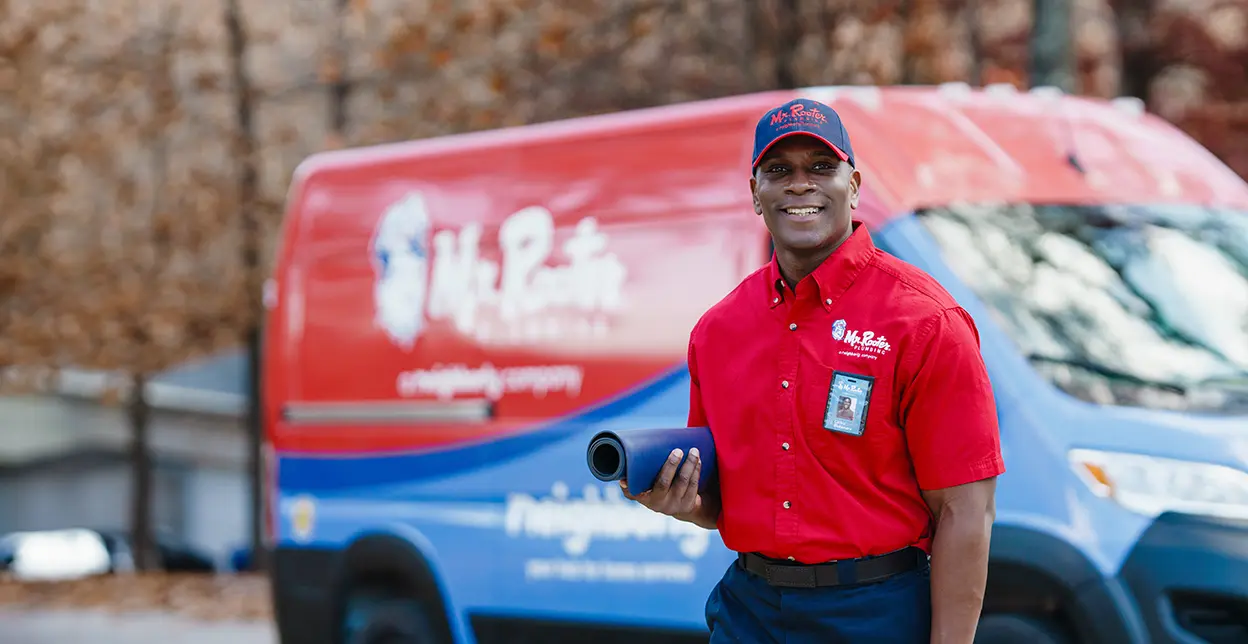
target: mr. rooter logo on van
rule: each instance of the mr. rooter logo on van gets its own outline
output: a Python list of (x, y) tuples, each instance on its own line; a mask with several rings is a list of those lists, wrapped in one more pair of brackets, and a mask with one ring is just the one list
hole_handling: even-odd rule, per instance
[(567, 262), (555, 266), (550, 262), (555, 249), (555, 227), (552, 213), (542, 206), (530, 206), (504, 217), (498, 230), (499, 260), (482, 256), (482, 226), (478, 223), (434, 232), (424, 197), (412, 192), (383, 211), (370, 244), (377, 278), (374, 286), (375, 320), (394, 344), (409, 352), (433, 320), (450, 320), (457, 331), (478, 341), (517, 343), (605, 335), (607, 315), (622, 308), (626, 267), (608, 248), (608, 240), (593, 217), (582, 218), (561, 248)]

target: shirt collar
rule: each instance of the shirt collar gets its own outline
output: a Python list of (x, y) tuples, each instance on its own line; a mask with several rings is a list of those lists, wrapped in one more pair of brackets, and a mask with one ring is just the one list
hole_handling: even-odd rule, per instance
[[(876, 249), (868, 231), (861, 221), (854, 220), (851, 225), (851, 235), (819, 266), (796, 286), (796, 292), (799, 296), (810, 291), (812, 281), (818, 288), (820, 304), (826, 309), (831, 309), (841, 295), (849, 288), (860, 273), (875, 257)], [(769, 308), (775, 308), (793, 295), (787, 288), (779, 269), (778, 260), (773, 251), (769, 269), (769, 283), (772, 287), (767, 290), (767, 301)]]

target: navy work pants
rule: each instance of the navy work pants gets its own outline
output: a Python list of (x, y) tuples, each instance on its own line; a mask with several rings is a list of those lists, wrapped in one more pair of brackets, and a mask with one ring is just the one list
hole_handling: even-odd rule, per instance
[(753, 644), (927, 644), (930, 639), (930, 567), (926, 566), (876, 582), (851, 585), (808, 588), (773, 587), (763, 579), (747, 571), (734, 561), (711, 592), (706, 603), (706, 620), (711, 632), (710, 644), (748, 643)]

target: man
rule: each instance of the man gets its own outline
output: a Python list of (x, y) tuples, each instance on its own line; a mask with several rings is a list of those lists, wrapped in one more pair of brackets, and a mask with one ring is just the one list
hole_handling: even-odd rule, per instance
[(837, 415), (838, 418), (848, 420), (853, 420), (854, 418), (852, 406), (852, 399), (846, 396), (842, 396), (839, 400)]
[(751, 191), (755, 210), (772, 233), (774, 257), (704, 314), (691, 332), (688, 355), (691, 384), (690, 426), (710, 426), (716, 445), (718, 484), (699, 496), (700, 458), (695, 449), (677, 473), (682, 450), (675, 450), (650, 489), (630, 497), (653, 510), (720, 532), (726, 546), (739, 554), (707, 599), (706, 616), (713, 642), (971, 644), (983, 603), (996, 477), (1004, 472), (993, 397), (972, 319), (932, 277), (875, 248), (867, 230), (853, 218), (862, 179), (846, 129), (830, 106), (800, 98), (769, 111), (756, 125)]

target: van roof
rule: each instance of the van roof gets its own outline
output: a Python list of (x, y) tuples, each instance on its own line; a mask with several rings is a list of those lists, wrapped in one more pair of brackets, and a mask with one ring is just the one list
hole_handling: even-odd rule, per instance
[[(863, 175), (863, 198), (874, 201), (870, 223), (922, 207), (964, 203), (1187, 203), (1248, 209), (1248, 183), (1193, 139), (1160, 117), (1146, 113), (1137, 98), (1108, 100), (1068, 95), (1050, 87), (1023, 92), (1004, 84), (975, 89), (961, 82), (934, 86), (835, 86), (764, 92), (448, 136), (324, 152), (309, 157), (295, 171), (292, 189), (316, 175), (368, 169), (375, 171), (431, 156), (461, 155), (514, 146), (530, 148), (633, 136), (639, 145), (660, 148), (673, 129), (703, 128), (707, 135), (740, 138), (740, 158), (729, 160), (747, 174), (754, 123), (765, 111), (798, 95), (822, 101), (839, 111), (849, 131)], [(723, 165), (723, 158), (708, 158), (711, 163)]]

